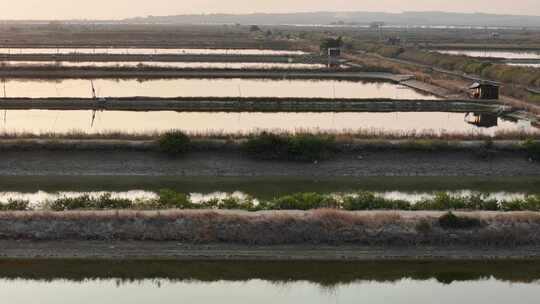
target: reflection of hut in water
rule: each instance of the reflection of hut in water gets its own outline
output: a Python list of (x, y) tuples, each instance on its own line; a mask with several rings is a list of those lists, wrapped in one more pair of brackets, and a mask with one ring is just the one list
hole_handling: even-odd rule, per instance
[(498, 84), (491, 82), (476, 82), (469, 87), (468, 90), (469, 97), (473, 99), (494, 100), (499, 99), (499, 91), (500, 87)]
[(489, 128), (498, 126), (498, 116), (494, 114), (486, 113), (467, 113), (465, 117), (465, 121), (470, 124), (482, 128)]

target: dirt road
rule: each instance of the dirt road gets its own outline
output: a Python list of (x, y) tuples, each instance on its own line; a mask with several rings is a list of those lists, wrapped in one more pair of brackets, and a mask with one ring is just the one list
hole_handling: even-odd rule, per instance
[(530, 163), (526, 156), (516, 152), (499, 152), (493, 158), (485, 159), (473, 152), (461, 151), (432, 152), (426, 151), (396, 151), (390, 150), (374, 152), (342, 153), (332, 160), (312, 163), (277, 161), (261, 161), (252, 159), (234, 151), (219, 151), (195, 152), (179, 157), (171, 157), (155, 152), (127, 151), (63, 151), (45, 150), (11, 151), (2, 151), (2, 160), (0, 164), (0, 176), (94, 176), (98, 175), (151, 176), (226, 176), (249, 177), (259, 176), (274, 177), (357, 177), (380, 176), (540, 176), (540, 163)]

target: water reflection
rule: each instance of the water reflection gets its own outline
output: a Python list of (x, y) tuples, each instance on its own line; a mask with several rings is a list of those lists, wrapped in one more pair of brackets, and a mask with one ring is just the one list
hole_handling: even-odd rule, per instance
[(266, 281), (254, 280), (243, 282), (223, 282), (203, 283), (197, 282), (141, 281), (116, 285), (116, 281), (89, 281), (82, 283), (77, 283), (62, 281), (45, 282), (25, 281), (0, 281), (3, 290), (2, 294), (14, 304), (23, 303), (112, 303), (116, 304), (131, 303), (155, 303), (158, 298), (160, 303), (220, 303), (224, 304), (253, 303), (313, 303), (375, 303), (387, 304), (412, 303), (423, 304), (439, 303), (444, 304), (448, 303), (505, 304), (518, 299), (520, 304), (537, 303), (539, 285), (535, 284), (509, 284), (492, 279), (488, 280), (445, 285), (432, 281), (422, 281), (404, 280), (392, 283), (357, 282), (350, 284), (336, 286), (329, 289), (307, 282), (292, 282), (284, 284), (274, 284)]
[(513, 131), (538, 132), (536, 128), (517, 122), (499, 120), (497, 127), (482, 129), (464, 122), (462, 113), (425, 112), (367, 113), (332, 113), (328, 112), (314, 113), (255, 113), (189, 112), (157, 111), (151, 112), (111, 111), (97, 111), (93, 127), (91, 124), (93, 111), (75, 110), (58, 111), (54, 110), (10, 110), (7, 122), (2, 125), (1, 131), (11, 133), (66, 133), (74, 130), (89, 133), (103, 133), (115, 131), (130, 133), (147, 133), (167, 131), (173, 129), (179, 129), (193, 133), (247, 133), (259, 130), (286, 131), (293, 132), (302, 131), (352, 132), (410, 134), (410, 132), (483, 134), (493, 135), (498, 131)]
[(499, 58), (512, 59), (540, 59), (540, 53), (536, 52), (529, 52), (523, 51), (525, 52), (515, 51), (497, 51), (485, 50), (487, 51), (479, 50), (436, 50), (436, 52), (453, 55), (463, 55), (473, 57)]
[(507, 303), (519, 299), (519, 303), (536, 303), (539, 289), (540, 268), (539, 263), (531, 261), (509, 261), (471, 262), (467, 261), (409, 262), (386, 261), (382, 262), (200, 262), (146, 261), (115, 261), (7, 260), (1, 262), (0, 275), (0, 288), (4, 297), (11, 303), (153, 303), (158, 299), (160, 303), (236, 303), (431, 303)]
[(115, 54), (160, 55), (166, 54), (169, 55), (192, 54), (219, 54), (242, 55), (302, 55), (307, 53), (301, 51), (287, 50), (252, 49), (201, 49), (155, 48), (0, 48), (0, 55), (19, 54)]
[[(368, 98), (419, 99), (438, 99), (430, 95), (426, 95), (409, 88), (391, 83), (381, 82), (342, 81), (322, 80), (318, 81), (308, 80), (268, 80), (246, 79), (164, 79), (140, 81), (136, 80), (120, 80), (98, 79), (93, 81), (99, 96), (108, 97), (124, 97), (141, 96), (164, 97), (213, 97), (279, 97)], [(9, 80), (5, 81), (7, 97), (90, 97), (90, 82), (86, 80), (68, 80), (54, 81), (32, 80)]]
[(114, 68), (119, 67), (154, 67), (177, 68), (200, 68), (233, 69), (271, 69), (275, 68), (290, 69), (316, 69), (325, 68), (327, 65), (319, 64), (287, 63), (231, 63), (209, 62), (158, 62), (154, 61), (132, 62), (69, 62), (47, 61), (0, 61), (0, 65), (29, 67), (34, 66), (40, 67), (43, 66), (52, 66), (56, 67), (60, 66), (65, 67), (110, 67)]

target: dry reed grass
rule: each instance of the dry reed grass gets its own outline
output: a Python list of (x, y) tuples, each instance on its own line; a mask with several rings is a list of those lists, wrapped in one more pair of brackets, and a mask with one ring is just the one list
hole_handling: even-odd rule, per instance
[(131, 240), (176, 241), (187, 243), (224, 243), (258, 245), (297, 244), (334, 244), (404, 245), (425, 244), (452, 245), (464, 244), (473, 245), (540, 245), (540, 237), (537, 232), (540, 227), (540, 214), (532, 212), (519, 212), (501, 213), (491, 212), (455, 213), (458, 215), (481, 220), (484, 225), (468, 229), (443, 229), (436, 220), (445, 213), (437, 212), (400, 212), (396, 211), (374, 212), (348, 212), (324, 209), (309, 212), (289, 211), (256, 212), (252, 213), (237, 211), (181, 211), (177, 210), (153, 211), (111, 211), (39, 212), (12, 212), (0, 213), (0, 238), (7, 239), (51, 240)]

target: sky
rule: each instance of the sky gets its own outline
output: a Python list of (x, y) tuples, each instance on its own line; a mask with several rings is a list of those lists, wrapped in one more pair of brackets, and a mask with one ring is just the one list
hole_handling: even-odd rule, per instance
[(212, 13), (251, 13), (256, 12), (275, 13), (321, 11), (366, 11), (389, 12), (416, 11), (444, 11), (473, 13), (478, 12), (508, 14), (540, 15), (540, 0), (513, 0), (509, 1), (495, 0), (250, 0), (116, 0), (0, 0), (0, 19), (85, 19), (118, 19), (131, 17), (152, 15), (157, 16), (168, 15)]

